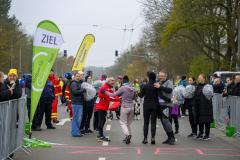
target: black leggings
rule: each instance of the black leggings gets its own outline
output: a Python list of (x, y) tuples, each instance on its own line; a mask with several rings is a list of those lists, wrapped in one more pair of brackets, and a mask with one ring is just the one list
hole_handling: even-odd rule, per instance
[(197, 134), (197, 126), (195, 122), (194, 121), (194, 115), (192, 109), (189, 109), (189, 121), (191, 126), (192, 132), (192, 133)]
[(148, 134), (149, 123), (150, 117), (151, 115), (151, 128), (152, 138), (154, 138), (156, 133), (156, 123), (158, 114), (159, 106), (154, 106), (148, 105), (150, 106), (144, 106), (144, 124), (143, 128), (144, 132), (144, 138), (147, 138)]
[(103, 131), (104, 125), (106, 121), (107, 112), (103, 110), (99, 109), (98, 110), (98, 115), (99, 123), (98, 124), (99, 134), (102, 138), (103, 134)]
[(98, 125), (99, 121), (98, 116), (98, 112), (94, 112), (94, 116), (93, 123), (94, 129), (98, 129)]
[(173, 115), (173, 113), (170, 120), (169, 118), (171, 125), (172, 123), (172, 119), (174, 119), (175, 128), (175, 132), (176, 130), (178, 133), (179, 129), (179, 124), (178, 119), (178, 115)]
[(205, 135), (208, 136), (209, 136), (210, 132), (210, 124), (203, 124), (199, 124), (199, 134), (203, 135), (204, 125), (205, 125)]
[(86, 106), (86, 116), (85, 127), (86, 131), (88, 129), (90, 129), (90, 121), (92, 117), (93, 111), (93, 106)]

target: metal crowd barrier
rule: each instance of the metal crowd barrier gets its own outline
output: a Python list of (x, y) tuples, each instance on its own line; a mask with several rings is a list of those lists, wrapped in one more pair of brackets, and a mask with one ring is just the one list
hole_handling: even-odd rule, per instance
[[(229, 96), (225, 98), (222, 98), (220, 94), (214, 94), (214, 96), (212, 100), (213, 104), (214, 119), (216, 119), (216, 123), (223, 126), (219, 129), (224, 131), (225, 127), (226, 126), (230, 126), (235, 127), (235, 130), (237, 134), (240, 134), (240, 97), (233, 96)], [(228, 112), (229, 106), (231, 110), (230, 113), (229, 123), (227, 125), (227, 121), (224, 119), (229, 116), (228, 113)]]
[(24, 96), (19, 99), (3, 102), (0, 103), (0, 159), (4, 159), (7, 158), (12, 159), (8, 156), (10, 155), (20, 148), (28, 154), (27, 150), (28, 151), (31, 152), (23, 146), (22, 147), (23, 141), (23, 139), (25, 135), (25, 130), (26, 110), (26, 96)]

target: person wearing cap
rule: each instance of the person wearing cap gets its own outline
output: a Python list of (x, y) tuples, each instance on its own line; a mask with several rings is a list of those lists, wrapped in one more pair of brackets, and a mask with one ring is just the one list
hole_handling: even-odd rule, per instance
[(67, 77), (70, 76), (71, 81), (72, 79), (72, 74), (68, 72), (67, 74), (66, 72), (64, 76), (65, 78), (63, 82), (64, 82), (62, 89), (62, 93), (65, 100), (66, 111), (68, 112), (69, 111), (68, 106), (68, 100), (67, 102), (65, 93), (67, 86), (70, 82), (69, 82)]
[(9, 90), (15, 83), (15, 86), (13, 90), (13, 94), (10, 96), (9, 100), (14, 99), (19, 99), (22, 95), (22, 87), (21, 87), (18, 79), (17, 70), (15, 69), (10, 69), (10, 71), (9, 71), (7, 79), (6, 78), (4, 82), (8, 88)]
[(55, 91), (55, 100), (52, 104), (52, 111), (51, 118), (53, 121), (53, 123), (58, 123), (60, 122), (56, 119), (58, 118), (57, 113), (58, 98), (58, 94), (59, 94), (61, 101), (62, 99), (62, 90), (58, 79), (55, 77), (53, 69), (51, 69), (48, 79), (49, 80), (53, 83)]
[(187, 77), (184, 75), (183, 74), (181, 81), (180, 80), (180, 85), (184, 86), (185, 88), (187, 85), (186, 80), (187, 82)]
[(12, 89), (8, 89), (4, 82), (4, 73), (0, 72), (0, 102), (7, 101), (9, 100), (9, 98), (13, 93), (13, 87)]
[[(186, 111), (186, 105), (184, 104), (184, 100), (182, 106), (181, 104), (182, 117), (186, 117), (187, 116)], [(180, 84), (181, 85), (185, 87), (187, 86), (186, 80), (187, 82), (187, 78), (184, 74), (181, 79)]]
[(118, 81), (115, 85), (115, 93), (122, 85), (122, 77), (120, 76), (118, 76)]

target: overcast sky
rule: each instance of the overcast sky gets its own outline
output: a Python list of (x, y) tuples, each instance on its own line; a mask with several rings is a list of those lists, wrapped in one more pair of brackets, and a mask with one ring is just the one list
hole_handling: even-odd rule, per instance
[[(107, 67), (114, 64), (115, 56), (115, 50), (122, 50), (122, 45), (125, 25), (131, 30), (132, 26), (128, 27), (136, 18), (136, 20), (133, 24), (133, 28), (137, 28), (132, 32), (132, 38), (131, 35), (131, 31), (126, 31), (123, 50), (127, 48), (129, 44), (135, 44), (138, 40), (142, 26), (143, 25), (137, 26), (144, 21), (143, 16), (139, 16), (142, 10), (142, 5), (135, 0), (12, 0), (12, 7), (11, 5), (10, 15), (14, 14), (23, 24), (24, 27), (28, 33), (34, 35), (37, 24), (43, 20), (50, 20), (57, 24), (63, 36), (65, 42), (61, 47), (60, 51), (67, 50), (69, 55), (73, 55), (75, 57), (81, 43), (85, 35), (89, 33), (95, 35), (95, 42), (92, 46), (89, 52), (86, 60), (85, 67), (90, 66)], [(102, 28), (104, 27), (116, 28), (114, 29)], [(95, 27), (92, 25), (97, 25), (100, 27)]]

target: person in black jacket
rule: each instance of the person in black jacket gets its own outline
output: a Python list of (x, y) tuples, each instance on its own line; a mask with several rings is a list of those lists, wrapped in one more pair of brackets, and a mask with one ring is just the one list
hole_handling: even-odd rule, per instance
[[(199, 135), (195, 138), (197, 139), (210, 140), (210, 136), (209, 138), (210, 132), (210, 123), (213, 123), (213, 109), (212, 100), (208, 100), (204, 95), (202, 90), (206, 84), (206, 79), (205, 75), (201, 74), (198, 79), (199, 81), (199, 83), (196, 89), (194, 96), (194, 102), (193, 100), (194, 106), (194, 119), (196, 124), (199, 124)], [(205, 135), (203, 138), (203, 132), (205, 126)]]
[(213, 83), (213, 87), (214, 93), (217, 93), (222, 94), (223, 92), (222, 88), (221, 88), (219, 79), (215, 79)]
[(19, 99), (22, 95), (22, 87), (21, 87), (18, 79), (17, 70), (15, 69), (10, 69), (9, 73), (8, 74), (8, 78), (4, 80), (6, 81), (4, 82), (5, 84), (8, 88), (9, 89), (11, 88), (14, 83), (15, 83), (15, 86), (13, 90), (13, 94), (11, 95), (9, 99), (11, 100), (14, 99)]
[(232, 95), (236, 96), (240, 96), (240, 75), (236, 75), (235, 78), (235, 83), (236, 89), (235, 87), (234, 94)]
[(38, 127), (41, 128), (41, 126), (43, 118), (44, 112), (45, 114), (45, 123), (47, 127), (47, 129), (56, 129), (51, 123), (52, 104), (55, 100), (55, 91), (53, 83), (49, 80), (48, 79), (43, 90), (39, 103), (40, 113), (38, 117)]
[(235, 84), (232, 78), (231, 77), (227, 77), (226, 81), (227, 83), (227, 92), (222, 94), (222, 97), (226, 97), (227, 96), (235, 94), (234, 93), (235, 88)]
[[(191, 126), (192, 132), (191, 134), (187, 136), (188, 138), (192, 137), (196, 137), (197, 135), (197, 126), (194, 122), (193, 107), (193, 98), (185, 98), (185, 103), (187, 110), (188, 108), (189, 114), (189, 121)], [(195, 77), (190, 77), (189, 80), (189, 85), (193, 85), (191, 86), (197, 87), (197, 86), (196, 82)]]
[(8, 101), (10, 96), (13, 94), (13, 89), (15, 88), (9, 89), (8, 89), (4, 82), (4, 75), (1, 71), (0, 74), (0, 102), (7, 101)]
[(154, 86), (154, 84), (156, 81), (156, 74), (153, 72), (152, 71), (149, 75), (149, 83), (148, 83), (143, 87), (141, 91), (137, 89), (138, 95), (141, 98), (145, 97), (144, 98), (143, 110), (144, 118), (144, 127), (143, 125), (144, 131), (144, 138), (142, 142), (144, 144), (148, 143), (147, 138), (148, 134), (149, 122), (151, 116), (151, 132), (152, 136), (151, 143), (154, 144), (155, 144), (156, 125), (157, 116), (158, 116), (159, 105), (158, 98), (158, 94), (157, 90)]
[[(145, 85), (144, 86), (140, 92), (140, 89), (137, 90), (138, 94), (139, 97), (142, 98), (144, 97), (143, 111), (144, 113), (144, 138), (142, 142), (144, 144), (148, 143), (147, 138), (148, 134), (148, 130), (150, 117), (151, 117), (151, 133), (152, 135), (151, 144), (155, 144), (156, 125), (157, 115), (158, 117), (158, 112), (160, 107), (158, 99), (158, 95), (161, 99), (167, 98), (163, 96), (162, 92), (158, 92), (158, 89), (154, 87), (154, 85), (156, 82), (156, 75), (154, 72), (150, 72), (152, 73), (149, 73), (149, 83), (148, 83)], [(170, 100), (171, 102), (171, 99)]]
[(85, 102), (83, 93), (87, 91), (86, 90), (85, 88), (81, 88), (81, 85), (84, 79), (84, 72), (78, 72), (77, 74), (76, 72), (74, 76), (75, 80), (71, 81), (69, 85), (70, 89), (70, 93), (71, 101), (73, 112), (73, 116), (71, 130), (71, 136), (74, 137), (82, 137), (83, 135), (84, 134), (80, 133), (80, 127), (82, 119), (83, 109), (84, 104), (85, 106)]

